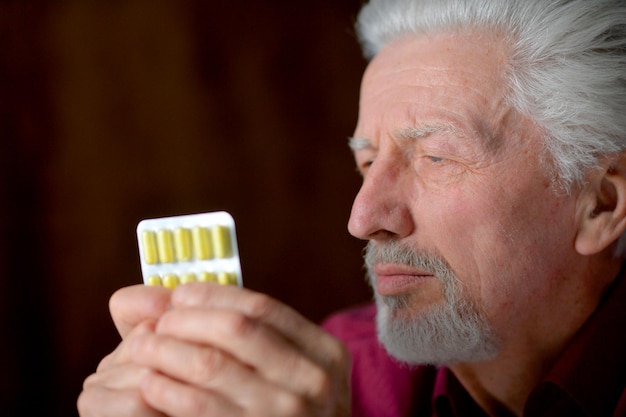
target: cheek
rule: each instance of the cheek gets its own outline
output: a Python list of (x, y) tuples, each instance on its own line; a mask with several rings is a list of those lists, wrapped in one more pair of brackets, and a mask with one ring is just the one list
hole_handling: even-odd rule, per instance
[[(433, 217), (435, 228), (435, 244), (476, 299), (481, 299), (483, 303), (500, 303), (500, 309), (515, 299), (548, 295), (551, 281), (563, 274), (563, 269), (555, 259), (565, 259), (573, 248), (574, 235), (569, 216), (573, 209), (567, 200), (535, 191), (519, 192), (514, 195), (506, 192), (480, 192), (475, 189), (470, 193), (466, 188), (450, 196)], [(521, 294), (521, 288), (525, 288), (528, 295)]]

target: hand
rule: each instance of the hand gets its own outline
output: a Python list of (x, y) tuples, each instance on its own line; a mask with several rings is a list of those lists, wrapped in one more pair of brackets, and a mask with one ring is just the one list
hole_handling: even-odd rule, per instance
[(96, 373), (88, 378), (78, 402), (80, 416), (109, 416), (162, 417), (164, 412), (171, 416), (238, 415), (349, 416), (349, 357), (343, 345), (289, 308), (263, 295), (231, 287), (198, 284), (181, 286), (173, 292), (160, 288), (151, 288), (140, 285), (119, 290), (111, 299), (110, 308), (115, 323), (124, 340), (113, 353), (104, 358)]
[(127, 417), (163, 417), (163, 414), (152, 409), (143, 399), (140, 387), (145, 375), (149, 373), (150, 369), (132, 362), (129, 349), (136, 337), (140, 337), (145, 334), (153, 333), (156, 321), (167, 309), (170, 303), (171, 291), (161, 288), (138, 285), (120, 290), (111, 298), (110, 307), (116, 325), (123, 339), (116, 349), (101, 361), (96, 372), (85, 380), (83, 390), (78, 399), (77, 407), (81, 416), (86, 417), (104, 416)]
[[(171, 308), (160, 317), (153, 332), (139, 332), (133, 335), (128, 351), (131, 362), (142, 370), (140, 388), (143, 401), (155, 410), (174, 417), (232, 416), (349, 416), (349, 356), (341, 343), (288, 307), (264, 295), (236, 287), (205, 284), (189, 284), (178, 287), (171, 295)], [(137, 315), (132, 305), (121, 303), (114, 315), (121, 332), (135, 324)]]

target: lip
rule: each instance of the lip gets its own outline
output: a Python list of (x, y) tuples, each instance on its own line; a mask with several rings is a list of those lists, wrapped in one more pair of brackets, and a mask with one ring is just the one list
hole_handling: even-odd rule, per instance
[(421, 285), (435, 277), (432, 273), (402, 265), (379, 264), (374, 267), (373, 270), (377, 277), (376, 282), (376, 290), (380, 295), (387, 296), (397, 295), (408, 291), (416, 286)]

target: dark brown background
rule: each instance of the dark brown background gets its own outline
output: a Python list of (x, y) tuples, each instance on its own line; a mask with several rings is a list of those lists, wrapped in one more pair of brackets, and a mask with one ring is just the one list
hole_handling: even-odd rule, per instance
[(359, 183), (346, 142), (356, 121), (359, 81), (365, 65), (351, 28), (361, 0), (282, 1), (278, 0), (122, 0), (36, 2), (0, 1), (0, 263), (0, 416), (75, 416), (75, 401), (83, 380), (119, 341), (106, 308), (109, 296), (118, 288), (141, 281), (134, 228), (142, 218), (225, 209), (236, 217), (246, 287), (275, 295), (317, 322), (337, 308), (369, 300), (370, 294), (362, 276), (360, 252), (363, 245), (345, 231), (351, 203)]

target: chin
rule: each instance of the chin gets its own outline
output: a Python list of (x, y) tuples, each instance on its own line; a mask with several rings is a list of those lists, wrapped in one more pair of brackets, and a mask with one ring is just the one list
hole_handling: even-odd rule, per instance
[(500, 344), (486, 320), (479, 312), (464, 304), (451, 304), (443, 302), (428, 307), (414, 308), (404, 296), (392, 301), (387, 297), (376, 296), (378, 312), (376, 317), (378, 338), (390, 355), (398, 360), (413, 365), (449, 365), (462, 362), (475, 362), (490, 359), (498, 354)]

